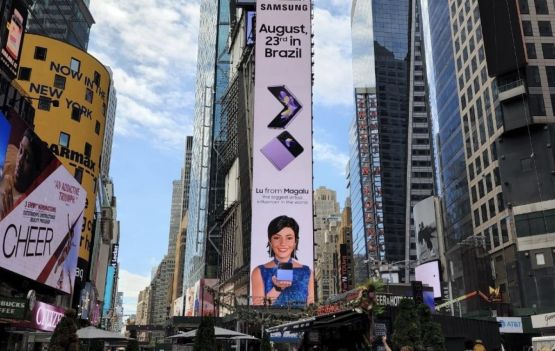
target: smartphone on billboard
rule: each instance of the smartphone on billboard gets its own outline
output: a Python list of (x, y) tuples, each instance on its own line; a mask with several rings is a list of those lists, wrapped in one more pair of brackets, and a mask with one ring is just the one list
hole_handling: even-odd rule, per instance
[(6, 45), (6, 50), (11, 57), (15, 60), (18, 59), (21, 42), (22, 37), (23, 33), (23, 17), (17, 9), (14, 9), (13, 13), (11, 17), (10, 22), (8, 26), (8, 37)]
[(286, 127), (294, 118), (299, 112), (302, 108), (302, 106), (299, 102), (287, 88), (283, 85), (279, 86), (272, 86), (268, 87), (268, 89), (276, 99), (280, 101), (284, 106), (283, 110), (268, 124), (268, 128), (277, 128), (282, 129)]
[(303, 147), (298, 142), (289, 132), (285, 131), (273, 139), (260, 150), (272, 164), (280, 171), (290, 163), (304, 151)]
[(289, 262), (283, 263), (279, 262), (278, 267), (276, 275), (276, 279), (279, 281), (287, 281), (292, 282), (293, 278), (293, 264)]

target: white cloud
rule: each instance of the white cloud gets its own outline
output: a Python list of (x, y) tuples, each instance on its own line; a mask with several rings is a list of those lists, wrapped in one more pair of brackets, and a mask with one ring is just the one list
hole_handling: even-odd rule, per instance
[(332, 12), (316, 6), (314, 18), (314, 26), (313, 30), (314, 34), (315, 52), (314, 63), (315, 85), (314, 89), (315, 95), (315, 103), (326, 106), (341, 105), (353, 105), (353, 94), (351, 48), (350, 15), (343, 13)]
[(326, 143), (324, 143), (314, 140), (313, 143), (313, 155), (315, 162), (321, 162), (326, 163), (342, 174), (344, 174), (349, 160), (349, 156), (345, 153), (341, 152), (336, 146)]
[(123, 306), (125, 314), (132, 314), (136, 313), (137, 303), (138, 296), (139, 292), (149, 285), (151, 280), (149, 275), (143, 275), (132, 273), (124, 269), (119, 270), (118, 287), (118, 291), (123, 292), (124, 301)]
[(118, 95), (118, 104), (115, 130), (117, 134), (140, 138), (160, 148), (181, 149), (185, 135), (191, 131), (193, 116), (192, 108), (194, 104), (194, 82), (196, 70), (197, 43), (200, 9), (199, 0), (137, 0), (130, 3), (116, 0), (96, 0), (91, 3), (91, 10), (97, 23), (92, 27), (89, 52), (113, 70), (115, 87)]
[(149, 285), (151, 280), (149, 275), (143, 275), (132, 273), (124, 269), (120, 269), (118, 276), (119, 277), (118, 284), (118, 291), (123, 292), (125, 298), (132, 298), (137, 299), (139, 292)]

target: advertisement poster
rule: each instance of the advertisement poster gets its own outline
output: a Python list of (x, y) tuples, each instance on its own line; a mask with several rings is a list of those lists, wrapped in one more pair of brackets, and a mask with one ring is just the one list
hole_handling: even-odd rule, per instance
[(0, 267), (16, 273), (69, 294), (73, 292), (78, 252), (86, 194), (83, 188), (50, 152), (46, 146), (16, 114), (10, 114), (10, 119), (0, 112), (0, 124), (2, 128), (0, 144), (0, 224)]
[(314, 303), (312, 182), (312, 110), (311, 75), (312, 71), (311, 54), (311, 0), (288, 1), (284, 0), (257, 0), (256, 23), (256, 63), (254, 117), (251, 258), (251, 300), (253, 305), (270, 304), (274, 306), (301, 306)]
[(201, 279), (195, 283), (194, 288), (193, 316), (214, 316), (215, 312), (214, 293), (211, 292), (209, 288), (216, 286), (219, 280), (217, 279)]
[(425, 199), (416, 204), (413, 209), (413, 214), (415, 226), (417, 246), (417, 256), (419, 261), (424, 262), (433, 259), (437, 259), (439, 256), (439, 249), (435, 206), (433, 196)]
[(0, 62), (4, 71), (11, 79), (15, 78), (18, 70), (22, 45), (27, 19), (28, 14), (26, 4), (21, 0), (13, 0), (10, 7), (10, 1), (2, 1), (4, 9), (0, 9), (3, 14), (2, 19), (0, 22), (1, 30), (0, 29), (1, 37)]

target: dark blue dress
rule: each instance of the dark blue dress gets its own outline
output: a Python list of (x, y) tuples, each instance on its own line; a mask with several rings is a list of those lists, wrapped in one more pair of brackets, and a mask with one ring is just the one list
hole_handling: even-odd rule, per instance
[[(308, 296), (308, 287), (311, 274), (311, 270), (308, 266), (304, 265), (301, 267), (297, 267), (293, 268), (293, 278), (292, 285), (285, 289), (283, 289), (277, 299), (273, 301), (272, 306), (293, 306), (306, 305)], [(267, 268), (263, 265), (258, 265), (264, 284), (264, 290), (265, 296), (274, 286), (271, 278), (276, 275), (277, 267)]]

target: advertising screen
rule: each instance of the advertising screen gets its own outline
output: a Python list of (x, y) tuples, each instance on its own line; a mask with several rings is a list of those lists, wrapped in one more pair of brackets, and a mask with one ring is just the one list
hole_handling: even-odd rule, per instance
[(440, 298), (442, 295), (440, 273), (440, 264), (438, 260), (434, 260), (418, 266), (415, 269), (415, 280), (421, 281), (423, 285), (427, 285), (433, 288), (435, 298)]
[(284, 0), (262, 0), (256, 2), (256, 63), (254, 117), (251, 259), (251, 298), (254, 305), (270, 304), (274, 306), (300, 306), (314, 302), (312, 189), (312, 149), (311, 44), (311, 0), (288, 1)]
[(78, 252), (86, 193), (80, 185), (36, 135), (16, 114), (9, 114), (9, 118), (0, 112), (0, 125), (2, 129), (0, 136), (0, 162), (0, 267), (16, 273), (69, 294), (73, 292)]
[(435, 208), (434, 197), (429, 197), (415, 204), (413, 210), (413, 214), (416, 232), (417, 246), (417, 256), (419, 261), (425, 261), (439, 257), (439, 248)]
[(12, 79), (16, 76), (18, 70), (22, 45), (27, 19), (27, 8), (24, 2), (20, 0), (13, 0), (11, 3), (12, 7), (9, 7), (10, 1), (2, 1), (2, 7), (6, 7), (0, 10), (3, 14), (2, 19), (0, 23), (2, 30), (0, 31), (1, 35), (1, 39), (0, 60), (2, 68), (7, 75)]

